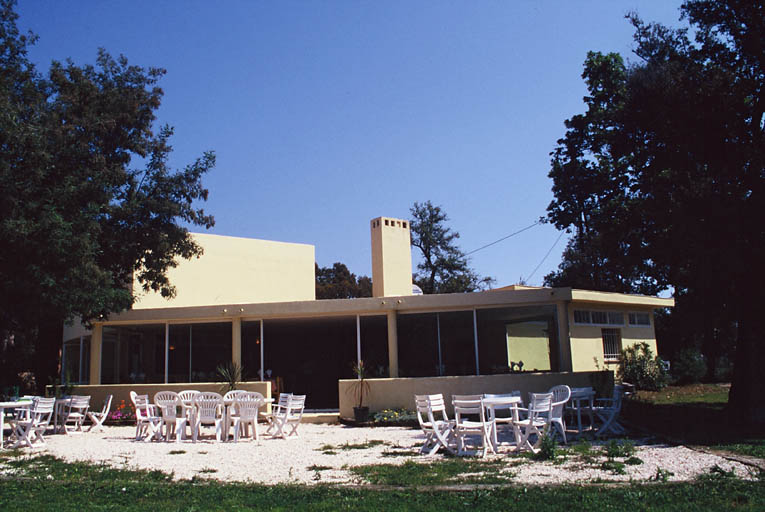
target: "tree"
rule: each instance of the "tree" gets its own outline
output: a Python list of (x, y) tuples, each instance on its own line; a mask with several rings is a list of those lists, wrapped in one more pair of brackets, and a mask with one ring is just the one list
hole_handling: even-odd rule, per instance
[(372, 280), (367, 276), (360, 276), (357, 278), (355, 274), (351, 273), (343, 263), (337, 262), (331, 267), (320, 267), (316, 263), (316, 299), (342, 299), (366, 297), (372, 297)]
[(165, 70), (130, 66), (124, 56), (114, 60), (105, 50), (99, 50), (96, 66), (53, 62), (46, 77), (39, 74), (27, 57), (27, 48), (37, 37), (18, 33), (14, 0), (0, 0), (0, 192), (4, 199), (0, 206), (0, 237), (8, 249), (0, 253), (0, 328), (34, 347), (38, 387), (55, 375), (63, 323), (79, 317), (85, 320), (103, 318), (133, 305), (133, 275), (144, 289), (157, 291), (167, 298), (176, 293), (165, 272), (176, 265), (176, 257), (189, 258), (202, 254), (182, 223), (212, 228), (213, 218), (193, 206), (197, 200), (206, 200), (208, 192), (201, 184), (201, 176), (214, 166), (215, 156), (210, 151), (180, 171), (168, 167), (172, 129), (166, 125), (155, 131), (154, 120), (163, 92), (156, 84)]
[(759, 3), (740, 0), (696, 0), (684, 2), (681, 15), (695, 28), (695, 42), (688, 37), (688, 30), (643, 23), (635, 14), (629, 17), (635, 28), (636, 54), (641, 60), (628, 67), (618, 54), (589, 53), (583, 75), (588, 87), (585, 113), (566, 121), (567, 131), (552, 154), (551, 176), (555, 198), (548, 208), (548, 219), (560, 229), (573, 229), (576, 235), (559, 273), (547, 278), (564, 279), (568, 268), (589, 261), (598, 276), (616, 276), (633, 291), (674, 289), (679, 310), (692, 307), (701, 312), (702, 326), (686, 325), (686, 329), (700, 329), (701, 343), (713, 367), (719, 341), (715, 333), (735, 331), (736, 357), (729, 406), (742, 417), (765, 423), (765, 398), (759, 395), (758, 362), (765, 360), (765, 346), (759, 340), (758, 306), (765, 301), (765, 286), (761, 262), (765, 260), (765, 230), (761, 221), (765, 175), (765, 127), (763, 123), (765, 68), (763, 41), (765, 13)]
[(441, 208), (428, 201), (422, 204), (415, 202), (410, 210), (411, 216), (410, 226), (412, 239), (410, 244), (420, 250), (422, 259), (413, 278), (414, 283), (418, 285), (425, 294), (471, 292), (488, 288), (495, 280), (490, 277), (481, 277), (469, 267), (467, 258), (454, 242), (460, 235), (444, 225), (448, 218)]

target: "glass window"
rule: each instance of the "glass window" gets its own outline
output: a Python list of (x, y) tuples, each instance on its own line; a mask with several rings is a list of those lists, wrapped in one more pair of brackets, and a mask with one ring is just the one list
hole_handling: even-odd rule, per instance
[(232, 326), (230, 322), (175, 324), (170, 326), (170, 332), (168, 362), (168, 382), (216, 382), (220, 380), (217, 371), (217, 367), (232, 360)]
[(89, 382), (90, 360), (90, 336), (84, 336), (65, 341), (63, 347), (63, 360), (62, 381), (74, 384), (86, 384)]
[(150, 325), (113, 326), (105, 326), (103, 330), (101, 379), (103, 384), (148, 383), (163, 383), (165, 376), (165, 324), (152, 324)]
[(574, 310), (574, 319), (575, 323), (582, 324), (587, 324), (591, 323), (590, 316), (590, 311), (586, 310)]
[(605, 328), (601, 330), (602, 334), (602, 339), (604, 358), (605, 361), (618, 361), (620, 357), (622, 347), (622, 343), (620, 329), (615, 329)]
[(608, 313), (604, 311), (592, 311), (591, 314), (592, 324), (601, 324), (606, 325), (609, 323), (608, 318)]
[(608, 324), (613, 325), (624, 325), (624, 314), (621, 312), (616, 312), (610, 311), (612, 312), (608, 312)]
[(643, 312), (632, 312), (628, 314), (629, 318), (629, 325), (646, 326), (650, 326), (650, 317), (649, 313)]
[(242, 321), (242, 335), (241, 348), (243, 376), (243, 380), (260, 380), (261, 360), (261, 341), (260, 337), (261, 333), (260, 325), (260, 321)]

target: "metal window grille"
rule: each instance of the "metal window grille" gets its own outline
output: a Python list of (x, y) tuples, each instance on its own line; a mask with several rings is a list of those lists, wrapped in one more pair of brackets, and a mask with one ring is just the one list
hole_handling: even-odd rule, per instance
[(602, 329), (602, 338), (604, 358), (607, 361), (619, 360), (621, 349), (621, 335), (619, 329)]

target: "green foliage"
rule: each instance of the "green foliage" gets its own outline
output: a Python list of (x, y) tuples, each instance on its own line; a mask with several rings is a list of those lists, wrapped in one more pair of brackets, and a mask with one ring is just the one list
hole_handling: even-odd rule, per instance
[(348, 387), (348, 393), (353, 394), (356, 398), (357, 407), (363, 407), (363, 403), (364, 395), (370, 393), (370, 385), (366, 380), (368, 376), (367, 369), (363, 360), (361, 360), (352, 364), (352, 370), (356, 380), (351, 383)]
[(696, 348), (686, 348), (679, 351), (672, 361), (671, 369), (671, 373), (677, 384), (689, 384), (698, 383), (705, 375), (707, 370), (707, 366), (703, 356)]
[(236, 390), (241, 382), (243, 381), (244, 370), (242, 366), (233, 362), (227, 362), (229, 363), (219, 365), (216, 369), (216, 371), (225, 384), (221, 389), (222, 393)]
[(444, 224), (449, 219), (441, 208), (428, 201), (422, 204), (415, 202), (410, 211), (411, 245), (419, 249), (422, 258), (413, 277), (413, 282), (419, 286), (425, 294), (471, 292), (488, 288), (495, 280), (490, 277), (481, 277), (469, 266), (467, 256), (455, 245), (459, 235)]
[(467, 484), (472, 483), (505, 483), (511, 480), (512, 476), (502, 472), (504, 463), (500, 460), (488, 461), (481, 461), (462, 458), (456, 458), (430, 463), (421, 463), (408, 460), (402, 465), (377, 464), (352, 467), (351, 471), (371, 484), (399, 486), (406, 487), (425, 485), (441, 485), (451, 483)]
[(555, 439), (555, 435), (548, 432), (547, 434), (542, 437), (539, 444), (538, 451), (534, 454), (533, 458), (540, 461), (553, 460), (557, 457), (557, 444)]
[(625, 464), (630, 465), (639, 465), (644, 463), (644, 461), (638, 457), (634, 456), (629, 456), (631, 457), (626, 458), (624, 462)]
[(195, 225), (210, 228), (215, 220), (193, 204), (207, 199), (208, 191), (202, 187), (201, 177), (215, 165), (215, 155), (209, 152), (179, 171), (169, 168), (171, 126), (156, 127), (154, 121), (163, 93), (158, 84), (165, 70), (130, 65), (124, 56), (116, 59), (99, 49), (95, 65), (53, 62), (46, 76), (38, 73), (26, 55), (36, 37), (20, 35), (16, 24), (15, 1), (0, 1), (0, 127), (0, 188), (4, 200), (0, 204), (0, 238), (9, 250), (0, 253), (0, 332), (15, 334), (15, 342), (33, 346), (36, 352), (33, 358), (38, 387), (55, 375), (62, 323), (80, 317), (87, 322), (131, 307), (133, 299), (131, 284), (135, 275), (140, 287), (171, 298), (175, 292), (166, 272), (177, 264), (175, 259), (199, 256), (202, 249), (191, 239), (186, 226)]
[(763, 126), (765, 74), (762, 45), (765, 15), (760, 2), (709, 0), (688, 0), (681, 6), (681, 15), (691, 27), (676, 29), (642, 21), (634, 14), (628, 16), (634, 28), (636, 62), (627, 66), (620, 54), (589, 52), (582, 75), (588, 88), (585, 111), (565, 121), (566, 132), (553, 151), (550, 170), (555, 198), (548, 207), (548, 220), (559, 228), (575, 232), (558, 272), (545, 277), (546, 284), (651, 294), (673, 288), (677, 306), (670, 315), (682, 314), (687, 321), (677, 324), (675, 331), (684, 337), (680, 342), (688, 346), (698, 340), (710, 366), (721, 356), (720, 332), (735, 337), (736, 354), (731, 405), (741, 418), (765, 423), (765, 395), (756, 392), (761, 370), (755, 362), (765, 360), (765, 344), (761, 343), (759, 305), (765, 303), (764, 275), (761, 263), (765, 258), (765, 224), (760, 222), (765, 184), (765, 130)]
[(668, 470), (661, 468), (657, 468), (655, 475), (652, 479), (658, 482), (667, 482), (671, 476), (674, 476), (674, 473)]
[(417, 417), (415, 412), (400, 408), (402, 409), (386, 409), (375, 413), (373, 417), (374, 423), (378, 425), (395, 426), (414, 426), (418, 425)]
[(639, 390), (660, 390), (668, 384), (668, 377), (661, 360), (658, 356), (654, 357), (653, 353), (647, 343), (643, 342), (630, 346), (622, 351), (621, 359), (619, 365), (618, 374), (623, 381), (632, 384)]
[(316, 263), (316, 299), (342, 299), (366, 297), (372, 297), (372, 284), (371, 279), (367, 276), (357, 276), (349, 271), (345, 264), (337, 262), (331, 267), (320, 267)]
[(605, 471), (609, 471), (611, 473), (615, 475), (621, 475), (626, 474), (626, 468), (625, 463), (616, 461), (611, 459), (609, 459), (601, 463), (600, 468)]
[(606, 456), (611, 459), (629, 457), (633, 455), (636, 451), (634, 443), (626, 439), (622, 440), (611, 439), (606, 446)]

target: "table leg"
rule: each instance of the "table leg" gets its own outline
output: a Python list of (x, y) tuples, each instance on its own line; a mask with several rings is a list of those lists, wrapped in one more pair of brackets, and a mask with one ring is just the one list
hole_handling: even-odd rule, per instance
[(577, 419), (578, 425), (578, 432), (579, 436), (581, 436), (583, 432), (582, 424), (581, 419), (581, 402), (580, 400), (576, 400)]

